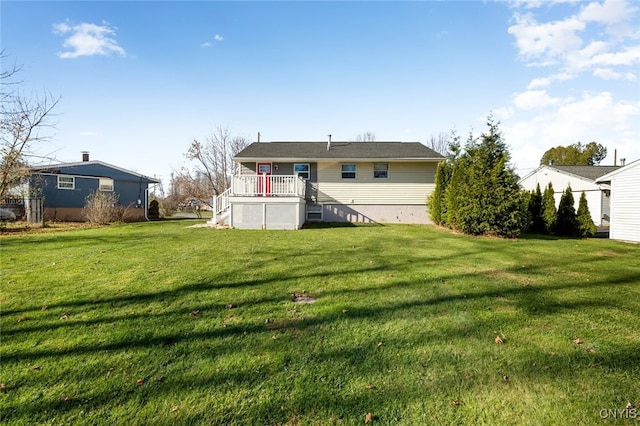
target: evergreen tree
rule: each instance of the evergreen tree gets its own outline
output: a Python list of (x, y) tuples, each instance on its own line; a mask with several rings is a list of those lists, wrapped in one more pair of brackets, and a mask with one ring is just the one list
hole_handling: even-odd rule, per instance
[(579, 235), (584, 238), (588, 238), (594, 236), (597, 230), (590, 213), (586, 196), (584, 191), (582, 193), (579, 201), (579, 205), (577, 213), (577, 219), (578, 223)]
[(435, 177), (435, 188), (428, 201), (429, 212), (434, 223), (438, 225), (446, 225), (446, 198), (445, 196), (447, 187), (451, 176), (452, 168), (451, 164), (446, 161), (442, 161), (438, 165)]
[(481, 135), (479, 139), (475, 139), (470, 135), (463, 154), (454, 162), (451, 178), (446, 193), (448, 225), (467, 234), (478, 235), (490, 234), (505, 237), (517, 237), (526, 227), (527, 210), (526, 199), (518, 184), (518, 178), (514, 171), (507, 166), (510, 156), (497, 124), (490, 115), (487, 124), (489, 128), (488, 132)]
[(557, 211), (555, 203), (554, 190), (550, 181), (543, 194), (542, 207), (542, 216), (544, 223), (546, 232), (551, 233), (555, 232), (556, 220), (557, 215)]
[(556, 220), (556, 230), (558, 234), (571, 237), (575, 237), (579, 235), (578, 223), (577, 218), (576, 211), (574, 206), (575, 202), (570, 186), (568, 186), (561, 197), (558, 208)]
[(543, 199), (541, 191), (539, 184), (538, 184), (535, 190), (531, 192), (529, 196), (528, 205), (528, 209), (530, 222), (529, 227), (529, 231), (535, 233), (543, 233), (546, 231), (546, 227), (543, 215)]

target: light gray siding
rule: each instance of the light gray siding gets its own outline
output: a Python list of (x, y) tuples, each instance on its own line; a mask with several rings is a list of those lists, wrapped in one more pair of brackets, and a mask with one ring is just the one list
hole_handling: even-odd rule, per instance
[(610, 238), (614, 239), (640, 242), (640, 160), (639, 160), (622, 169), (611, 177), (611, 209)]

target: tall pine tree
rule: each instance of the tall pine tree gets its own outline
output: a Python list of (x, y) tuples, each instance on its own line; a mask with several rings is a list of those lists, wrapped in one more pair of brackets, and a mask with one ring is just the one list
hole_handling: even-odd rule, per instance
[(542, 215), (545, 227), (546, 233), (554, 233), (556, 224), (557, 211), (555, 203), (554, 190), (550, 181), (543, 194), (542, 211)]
[(558, 208), (556, 222), (556, 231), (558, 235), (573, 237), (579, 236), (578, 222), (577, 219), (576, 211), (574, 206), (575, 202), (570, 186), (568, 186), (561, 197)]
[(535, 190), (531, 192), (529, 198), (528, 207), (530, 223), (529, 226), (529, 231), (535, 233), (545, 233), (546, 229), (545, 222), (543, 216), (543, 199), (541, 191), (539, 184), (538, 183)]
[(586, 238), (592, 237), (597, 233), (597, 229), (593, 221), (590, 213), (586, 196), (584, 191), (582, 193), (579, 202), (579, 206), (577, 212), (577, 218), (578, 224), (579, 236)]

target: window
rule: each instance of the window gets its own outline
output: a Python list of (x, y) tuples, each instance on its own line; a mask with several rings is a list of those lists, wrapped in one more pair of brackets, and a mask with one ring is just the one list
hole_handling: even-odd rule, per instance
[(310, 166), (307, 162), (307, 164), (294, 163), (294, 174), (302, 178), (303, 179), (308, 180), (310, 177)]
[(342, 179), (355, 179), (356, 177), (356, 164), (342, 164)]
[(100, 178), (99, 181), (99, 191), (113, 191), (114, 189), (113, 179), (107, 178)]
[(312, 221), (320, 221), (322, 220), (322, 216), (323, 206), (319, 204), (307, 204), (306, 215), (307, 213), (307, 220)]
[(388, 177), (388, 163), (374, 163), (373, 168), (373, 175), (374, 179), (387, 179)]
[(75, 178), (71, 176), (58, 176), (58, 180), (57, 187), (59, 189), (75, 189)]

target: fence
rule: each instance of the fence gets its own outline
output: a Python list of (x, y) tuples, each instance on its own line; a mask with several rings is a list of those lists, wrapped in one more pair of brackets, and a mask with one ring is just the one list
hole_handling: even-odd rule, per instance
[(9, 197), (2, 200), (0, 207), (12, 211), (19, 220), (24, 220), (30, 223), (42, 223), (44, 218), (44, 203), (42, 198), (34, 198)]

